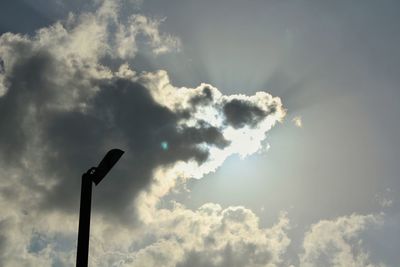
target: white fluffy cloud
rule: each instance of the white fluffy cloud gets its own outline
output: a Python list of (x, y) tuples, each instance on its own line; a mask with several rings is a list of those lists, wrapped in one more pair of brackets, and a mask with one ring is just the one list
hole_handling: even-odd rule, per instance
[(311, 228), (305, 235), (303, 244), (304, 252), (300, 255), (301, 265), (305, 267), (320, 266), (349, 266), (362, 267), (385, 266), (382, 264), (374, 264), (370, 259), (368, 253), (363, 250), (362, 245), (362, 239), (360, 239), (360, 233), (370, 227), (381, 223), (383, 219), (380, 215), (364, 215), (352, 214), (352, 215), (337, 218), (333, 220), (323, 220), (311, 226)]
[[(194, 212), (178, 204), (172, 210), (158, 210), (158, 220), (146, 225), (144, 229), (130, 235), (137, 238), (127, 240), (131, 248), (137, 248), (130, 252), (126, 251), (124, 256), (119, 255), (121, 266), (244, 266), (278, 266), (282, 261), (282, 257), (290, 241), (286, 234), (289, 224), (286, 214), (282, 213), (281, 217), (275, 225), (268, 229), (260, 228), (257, 216), (251, 211), (243, 207), (230, 207), (223, 210), (219, 205), (210, 203), (204, 205)], [(96, 261), (96, 265), (103, 266), (109, 266), (99, 262), (104, 262), (105, 254), (101, 250)], [(103, 241), (98, 240), (95, 251), (112, 240)], [(114, 242), (120, 242), (120, 237)]]

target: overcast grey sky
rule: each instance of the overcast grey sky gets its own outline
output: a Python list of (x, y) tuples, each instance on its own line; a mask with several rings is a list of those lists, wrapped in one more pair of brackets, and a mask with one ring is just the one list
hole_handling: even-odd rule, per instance
[[(97, 159), (107, 145), (127, 146), (126, 161), (110, 181), (94, 190), (94, 205), (99, 227), (91, 233), (98, 239), (92, 249), (92, 266), (268, 266), (363, 266), (399, 266), (400, 202), (400, 142), (399, 107), (400, 93), (400, 4), (396, 1), (313, 1), (309, 0), (241, 1), (237, 0), (197, 1), (192, 0), (90, 1), (7, 0), (0, 3), (0, 58), (2, 62), (0, 81), (7, 92), (0, 97), (1, 160), (0, 193), (2, 204), (20, 212), (32, 199), (20, 196), (9, 187), (24, 184), (23, 195), (35, 187), (33, 227), (28, 229), (19, 218), (14, 230), (34, 233), (30, 237), (14, 239), (3, 232), (9, 232), (13, 211), (8, 211), (0, 217), (0, 241), (15, 249), (0, 254), (0, 263), (14, 267), (23, 262), (14, 251), (25, 250), (27, 266), (40, 263), (68, 267), (74, 256), (76, 219), (79, 179), (62, 178), (58, 153), (67, 155), (62, 159), (75, 164), (68, 174), (78, 175)], [(242, 206), (260, 220), (260, 225), (235, 239), (212, 232), (204, 235), (229, 240), (214, 250), (179, 241), (167, 236), (167, 224), (152, 222), (147, 231), (157, 230), (157, 234), (145, 236), (141, 242), (135, 235), (140, 223), (134, 217), (140, 213), (140, 192), (151, 191), (155, 177), (151, 178), (157, 166), (171, 166), (180, 160), (186, 162), (193, 158), (201, 165), (202, 179), (185, 179), (184, 186), (178, 183), (165, 188), (166, 193), (155, 193), (159, 211), (182, 214), (194, 213), (193, 217), (201, 217), (201, 206), (209, 202), (221, 205), (221, 225), (232, 206)], [(230, 124), (235, 127), (225, 106), (233, 100), (224, 97), (235, 94), (254, 95), (261, 90), (279, 98), (288, 114), (262, 137), (263, 148), (244, 158), (234, 152), (213, 172), (204, 171), (208, 166), (200, 158), (213, 159), (213, 149), (203, 156), (200, 144), (222, 149), (232, 147), (225, 131)], [(190, 114), (199, 124), (182, 132), (174, 128), (184, 118), (178, 99), (167, 101), (174, 93), (163, 94), (165, 78), (158, 70), (166, 71), (174, 91), (181, 87), (190, 88), (183, 94), (207, 98), (205, 91), (191, 89), (206, 83), (218, 89), (224, 96), (207, 105), (227, 121), (204, 128), (200, 120), (208, 117), (196, 114), (194, 100), (186, 103), (193, 106)], [(277, 121), (281, 116), (270, 112), (273, 101), (259, 107), (258, 97), (248, 99), (238, 95), (239, 101), (250, 101), (233, 114), (250, 127), (259, 123), (256, 106)], [(108, 225), (107, 216), (123, 217), (123, 224), (133, 239), (116, 235), (115, 244), (121, 239), (125, 247), (104, 246)], [(72, 223), (61, 235), (56, 229), (44, 230), (36, 226), (42, 216), (52, 225), (64, 216)], [(50, 177), (32, 178), (29, 183), (22, 178), (8, 178), (24, 176), (25, 167), (42, 163)], [(46, 138), (44, 145), (52, 157), (32, 161), (30, 148), (41, 142)], [(55, 111), (38, 110), (39, 118), (32, 119), (25, 101), (33, 106), (61, 106)], [(118, 40), (117, 25), (131, 26), (133, 39)], [(124, 62), (137, 73), (133, 82), (123, 75), (116, 72)], [(88, 12), (95, 15), (94, 23), (79, 19), (68, 23), (68, 14), (80, 15)], [(75, 129), (93, 122), (93, 133), (77, 137)], [(156, 149), (163, 137), (172, 144), (168, 156)], [(170, 249), (180, 251), (160, 262), (161, 256), (151, 254), (152, 249), (167, 253)], [(21, 164), (14, 164), (3, 155), (14, 156), (5, 151), (17, 151), (15, 156), (23, 159)], [(114, 19), (107, 12), (117, 15), (119, 24), (111, 24), (104, 28), (94, 26)], [(249, 241), (257, 231), (267, 231), (265, 240)], [(121, 8), (115, 13), (103, 3), (119, 3)], [(86, 117), (83, 106), (91, 107), (97, 115)], [(35, 31), (45, 27), (52, 37), (46, 38)], [(48, 30), (59, 20), (66, 30)], [(83, 143), (92, 155), (75, 152)], [(40, 186), (47, 180), (54, 181), (54, 187), (44, 189)], [(28, 34), (27, 41), (16, 40), (17, 33)], [(102, 40), (102, 33), (92, 37), (91, 33), (103, 31), (111, 35)], [(182, 210), (174, 210), (171, 200), (182, 204)], [(267, 242), (275, 238), (282, 241), (275, 247)], [(46, 62), (55, 64), (57, 71), (50, 72)], [(18, 93), (35, 86), (41, 88), (29, 93)], [(130, 20), (131, 14), (141, 14), (143, 19)], [(102, 73), (99, 66), (109, 69), (113, 74)], [(254, 254), (242, 243), (254, 245)], [(35, 125), (28, 132), (20, 125)], [(179, 228), (180, 234), (189, 240), (186, 231)], [(206, 262), (203, 258), (214, 259), (219, 257), (223, 260)], [(73, 34), (81, 31), (88, 40)], [(128, 149), (138, 150), (144, 156), (139, 156)], [(279, 231), (285, 232), (285, 238), (279, 239)], [(73, 68), (78, 68), (79, 75), (73, 76)], [(31, 63), (34, 54), (42, 56)], [(69, 57), (77, 58), (77, 63), (71, 63)], [(105, 49), (100, 42), (110, 42)], [(68, 47), (65, 39), (75, 43)], [(296, 126), (294, 119), (301, 122), (301, 127)], [(231, 249), (238, 258), (229, 256)], [(136, 47), (128, 57), (129, 48)], [(125, 207), (114, 213), (119, 205)], [(114, 203), (108, 198), (115, 195)]]

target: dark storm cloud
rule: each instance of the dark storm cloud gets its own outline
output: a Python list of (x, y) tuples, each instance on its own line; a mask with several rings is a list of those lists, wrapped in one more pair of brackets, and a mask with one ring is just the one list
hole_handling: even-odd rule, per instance
[[(98, 81), (100, 92), (94, 97), (87, 112), (63, 112), (51, 114), (46, 121), (44, 136), (51, 151), (60, 151), (55, 156), (48, 158), (48, 170), (59, 178), (59, 182), (49, 195), (49, 199), (45, 199), (46, 206), (76, 208), (76, 204), (71, 197), (78, 192), (80, 183), (79, 176), (91, 163), (95, 164), (106, 150), (108, 145), (117, 144), (122, 141), (123, 148), (127, 152), (113, 176), (113, 181), (108, 182), (107, 189), (100, 191), (99, 201), (103, 207), (111, 211), (120, 210), (125, 206), (129, 204), (133, 197), (151, 181), (152, 171), (158, 166), (171, 164), (180, 160), (185, 161), (193, 159), (200, 163), (206, 160), (208, 156), (208, 152), (199, 148), (197, 144), (204, 143), (224, 148), (229, 144), (223, 137), (219, 130), (213, 127), (196, 128), (190, 127), (178, 130), (176, 126), (180, 116), (155, 102), (146, 87), (138, 83), (118, 78), (114, 80)], [(162, 149), (162, 142), (168, 142), (168, 149)]]
[[(56, 64), (52, 55), (43, 51), (39, 51), (30, 56), (24, 57), (8, 72), (7, 79), (9, 90), (0, 100), (0, 125), (2, 132), (0, 139), (1, 157), (9, 163), (16, 162), (22, 158), (26, 147), (32, 141), (33, 135), (38, 136), (46, 151), (44, 157), (46, 175), (56, 177), (56, 185), (43, 195), (42, 206), (49, 208), (72, 210), (76, 209), (80, 183), (80, 176), (91, 164), (95, 166), (107, 149), (120, 145), (127, 152), (122, 164), (113, 174), (114, 180), (107, 185), (107, 190), (100, 191), (103, 207), (110, 211), (121, 210), (141, 190), (151, 181), (152, 171), (158, 166), (171, 164), (180, 160), (185, 161), (193, 159), (201, 163), (207, 159), (209, 153), (196, 145), (203, 143), (221, 148), (229, 144), (217, 128), (205, 125), (199, 128), (191, 127), (177, 128), (177, 122), (181, 119), (179, 115), (154, 101), (147, 88), (136, 82), (121, 78), (92, 80), (92, 86), (99, 87), (99, 92), (86, 103), (89, 107), (86, 111), (74, 110), (53, 110), (46, 106), (57, 100), (56, 91), (61, 90), (69, 90), (69, 88), (56, 88), (54, 78), (64, 69)], [(36, 133), (25, 120), (32, 120), (40, 130)], [(168, 142), (168, 150), (162, 150), (161, 142)]]
[(208, 87), (204, 87), (200, 94), (197, 95), (192, 98), (191, 97), (190, 103), (194, 105), (195, 106), (200, 104), (201, 105), (205, 105), (209, 103), (213, 100), (212, 90)]
[[(96, 191), (96, 209), (118, 215), (131, 213), (126, 210), (141, 191), (148, 189), (155, 182), (154, 171), (161, 167), (172, 167), (178, 162), (195, 162), (199, 167), (212, 158), (210, 154), (211, 148), (220, 150), (219, 160), (233, 153), (247, 153), (233, 149), (224, 151), (235, 141), (224, 136), (225, 123), (221, 123), (225, 115), (227, 124), (237, 128), (246, 126), (255, 127), (271, 113), (265, 111), (273, 109), (278, 104), (281, 112), (262, 129), (263, 134), (285, 115), (279, 99), (264, 93), (252, 97), (240, 96), (224, 96), (216, 88), (203, 84), (197, 88), (176, 88), (169, 83), (167, 72), (136, 73), (123, 63), (116, 72), (104, 59), (111, 56), (123, 61), (135, 55), (137, 47), (135, 40), (136, 35), (147, 37), (153, 53), (158, 54), (177, 48), (179, 40), (172, 36), (158, 33), (159, 21), (140, 15), (131, 16), (127, 25), (119, 24), (115, 2), (106, 1), (97, 13), (87, 13), (78, 18), (71, 17), (65, 27), (60, 23), (40, 30), (32, 37), (8, 33), (0, 36), (0, 86), (2, 90), (0, 100), (0, 163), (3, 169), (17, 169), (24, 173), (23, 178), (10, 179), (17, 184), (13, 188), (28, 202), (36, 203), (39, 210), (75, 211), (79, 201), (80, 176), (89, 168), (96, 165), (109, 149), (116, 147), (127, 151), (111, 174), (112, 179), (106, 179)], [(202, 169), (200, 176), (216, 168), (218, 162)], [(120, 30), (119, 34), (109, 32), (110, 27)], [(168, 192), (171, 188), (163, 188), (161, 192)]]
[(6, 224), (10, 223), (6, 220), (1, 220), (0, 223), (0, 263), (1, 261), (1, 260), (4, 256), (2, 252), (6, 250), (5, 249), (7, 246), (7, 236), (4, 234), (7, 229), (8, 225)]
[[(0, 129), (1, 133), (0, 138), (1, 155), (3, 159), (8, 162), (18, 162), (26, 147), (31, 130), (27, 120), (30, 115), (30, 108), (34, 107), (40, 109), (51, 97), (51, 91), (49, 91), (48, 78), (47, 76), (51, 77), (52, 73), (52, 58), (43, 51), (27, 59), (21, 59), (12, 70), (12, 74), (8, 76), (6, 81), (9, 85), (7, 94), (0, 98)], [(22, 54), (27, 53), (22, 50), (28, 49), (22, 46), (15, 48), (15, 51)]]
[[(112, 173), (113, 179), (107, 182), (107, 187), (99, 188), (96, 194), (98, 196), (97, 207), (103, 211), (122, 214), (138, 193), (151, 183), (153, 172), (157, 167), (168, 166), (177, 162), (193, 160), (201, 164), (209, 159), (208, 147), (214, 146), (222, 150), (232, 142), (225, 139), (221, 128), (211, 125), (205, 120), (198, 120), (194, 126), (179, 123), (183, 120), (191, 119), (198, 106), (215, 108), (213, 94), (210, 88), (206, 86), (200, 90), (190, 92), (187, 111), (180, 109), (173, 110), (155, 101), (150, 90), (146, 85), (126, 77), (94, 75), (89, 71), (94, 66), (73, 62), (73, 70), (69, 66), (70, 62), (61, 59), (56, 55), (43, 49), (36, 49), (27, 42), (14, 40), (12, 50), (19, 55), (13, 57), (14, 62), (4, 74), (7, 91), (0, 99), (0, 150), (3, 164), (21, 165), (22, 160), (29, 160), (26, 148), (34, 149), (41, 159), (42, 183), (55, 183), (49, 188), (40, 187), (41, 200), (40, 204), (41, 208), (69, 211), (75, 211), (77, 207), (81, 174), (91, 166), (95, 166), (108, 149), (115, 147), (121, 148), (127, 152), (124, 157)], [(269, 114), (250, 101), (232, 99), (224, 104), (223, 110), (227, 123), (236, 128), (247, 125), (254, 127)], [(34, 180), (26, 183), (35, 185)]]
[[(236, 128), (241, 128), (245, 126), (249, 126), (254, 127), (268, 115), (268, 112), (267, 112), (256, 105), (248, 101), (238, 99), (234, 99), (224, 104), (223, 111), (226, 119), (226, 123)], [(271, 110), (271, 113), (276, 112), (273, 110)]]

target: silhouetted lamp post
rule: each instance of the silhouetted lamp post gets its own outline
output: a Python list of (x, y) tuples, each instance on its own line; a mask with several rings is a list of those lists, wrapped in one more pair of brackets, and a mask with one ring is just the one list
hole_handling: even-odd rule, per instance
[(76, 267), (87, 267), (88, 263), (89, 240), (90, 228), (91, 205), (92, 187), (92, 181), (97, 186), (100, 182), (107, 174), (120, 158), (123, 155), (124, 151), (117, 149), (111, 149), (105, 156), (97, 167), (90, 168), (87, 172), (82, 175), (81, 198), (80, 206), (79, 223), (78, 237), (77, 254)]

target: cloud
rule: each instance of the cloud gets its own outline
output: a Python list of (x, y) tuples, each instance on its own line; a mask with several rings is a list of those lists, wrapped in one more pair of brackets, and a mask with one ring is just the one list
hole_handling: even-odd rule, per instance
[(293, 118), (292, 121), (296, 127), (302, 128), (303, 124), (302, 118), (301, 116), (297, 116)]
[[(34, 177), (30, 178), (42, 197), (39, 204), (42, 208), (72, 211), (76, 206), (80, 175), (90, 164), (95, 165), (109, 147), (120, 146), (129, 152), (124, 157), (124, 163), (114, 175), (118, 177), (118, 182), (99, 192), (100, 207), (111, 212), (118, 210), (126, 214), (124, 207), (129, 206), (139, 191), (151, 185), (156, 168), (175, 169), (172, 175), (179, 175), (188, 178), (192, 176), (200, 177), (216, 168), (231, 154), (238, 153), (245, 155), (253, 153), (259, 149), (267, 131), (286, 114), (279, 99), (262, 92), (250, 97), (241, 95), (225, 96), (210, 85), (203, 84), (196, 88), (176, 88), (171, 84), (165, 70), (154, 73), (135, 73), (126, 63), (114, 71), (101, 61), (110, 54), (121, 58), (133, 57), (134, 53), (118, 53), (121, 41), (118, 37), (115, 45), (113, 37), (109, 30), (111, 26), (120, 29), (126, 27), (132, 28), (125, 36), (130, 47), (135, 47), (135, 38), (140, 34), (146, 35), (158, 54), (161, 42), (165, 48), (169, 46), (171, 38), (163, 38), (158, 32), (158, 23), (141, 15), (131, 17), (126, 26), (119, 22), (116, 6), (108, 1), (95, 13), (86, 13), (79, 16), (72, 15), (64, 24), (58, 22), (52, 26), (38, 30), (35, 36), (31, 37), (8, 33), (0, 37), (0, 56), (3, 61), (2, 78), (6, 93), (0, 98), (0, 118), (2, 134), (0, 144), (3, 152), (0, 156), (7, 165), (17, 166), (30, 172), (29, 168), (35, 168)], [(197, 168), (196, 173), (183, 173), (182, 168)], [(243, 139), (249, 140), (250, 145), (243, 148)], [(164, 141), (168, 146), (167, 150), (159, 149)], [(243, 135), (239, 141), (237, 134)], [(168, 192), (168, 188), (163, 190), (164, 194)]]
[[(177, 88), (171, 84), (166, 71), (136, 73), (127, 62), (116, 68), (107, 64), (111, 58), (124, 63), (136, 55), (139, 41), (146, 40), (154, 55), (180, 49), (179, 38), (159, 32), (158, 27), (162, 21), (139, 15), (130, 16), (126, 22), (120, 20), (117, 1), (105, 1), (96, 12), (71, 15), (64, 21), (39, 30), (32, 36), (9, 33), (0, 36), (0, 140), (1, 187), (0, 243), (1, 249), (0, 264), (6, 266), (61, 266), (73, 264), (77, 214), (80, 186), (80, 175), (90, 167), (95, 166), (107, 150), (114, 147), (121, 148), (127, 152), (112, 173), (113, 181), (105, 180), (96, 192), (92, 250), (94, 264), (99, 266), (99, 259), (109, 267), (127, 256), (136, 258), (130, 264), (139, 264), (142, 259), (155, 264), (161, 261), (187, 265), (201, 255), (210, 255), (213, 264), (229, 264), (235, 254), (252, 256), (242, 264), (258, 265), (267, 262), (281, 262), (281, 253), (289, 242), (284, 232), (288, 223), (284, 215), (274, 230), (260, 229), (255, 214), (242, 207), (222, 209), (218, 206), (206, 206), (192, 212), (182, 206), (171, 210), (160, 210), (156, 204), (176, 186), (191, 178), (199, 178), (219, 167), (227, 157), (233, 154), (248, 155), (260, 150), (267, 131), (285, 116), (285, 111), (279, 98), (260, 92), (252, 96), (238, 95), (227, 96), (211, 85), (202, 84), (195, 88)], [(153, 233), (153, 237), (144, 236), (143, 240), (157, 240), (148, 245), (138, 246), (134, 252), (129, 249), (140, 239), (133, 238), (144, 225), (146, 234)], [(193, 237), (191, 224), (198, 224), (206, 236)], [(279, 240), (270, 245), (268, 235)], [(183, 225), (179, 233), (175, 227), (177, 223)], [(181, 252), (167, 253), (182, 246)], [(208, 242), (214, 242), (214, 246), (204, 246)], [(161, 234), (156, 229), (168, 229)], [(112, 225), (119, 225), (117, 233)], [(221, 253), (227, 257), (219, 259)]]
[[(233, 100), (225, 104), (223, 108), (223, 111), (226, 118), (226, 123), (233, 126), (235, 128), (241, 128), (247, 125), (249, 125), (252, 127), (258, 124), (258, 122), (262, 120), (267, 114), (265, 111), (255, 106), (250, 103), (237, 99), (233, 99)], [(273, 111), (275, 107), (271, 107)]]
[[(195, 211), (188, 210), (184, 206), (177, 204), (172, 210), (158, 210), (158, 219), (152, 223), (147, 225), (145, 229), (137, 232), (138, 238), (130, 246), (136, 249), (132, 253), (127, 252), (124, 256), (119, 255), (121, 266), (214, 266), (278, 266), (283, 260), (283, 256), (290, 242), (286, 233), (290, 226), (286, 213), (282, 213), (277, 223), (270, 228), (260, 228), (258, 218), (251, 210), (239, 206), (223, 209), (217, 204), (209, 203), (204, 205)], [(104, 262), (104, 253), (100, 253), (99, 257), (96, 261), (96, 266), (107, 266)], [(96, 244), (96, 249), (106, 246), (110, 240)]]
[(118, 34), (122, 34), (122, 39), (119, 44), (119, 50), (126, 51), (132, 46), (129, 41), (132, 36), (145, 35), (148, 39), (148, 43), (156, 55), (161, 54), (175, 50), (179, 51), (181, 44), (179, 39), (171, 35), (160, 33), (158, 29), (160, 24), (166, 19), (158, 20), (152, 19), (142, 15), (134, 15), (129, 18), (129, 27), (125, 28), (120, 28), (121, 32)]
[[(92, 266), (247, 266), (281, 266), (286, 263), (286, 255), (291, 242), (289, 235), (290, 224), (287, 213), (281, 213), (276, 223), (270, 228), (261, 227), (255, 213), (242, 206), (222, 208), (219, 204), (207, 203), (194, 211), (178, 203), (168, 203), (169, 208), (160, 207), (160, 200), (172, 190), (191, 178), (201, 178), (221, 166), (227, 157), (236, 154), (244, 157), (261, 150), (267, 133), (286, 113), (279, 98), (262, 91), (252, 95), (224, 95), (212, 85), (202, 84), (195, 88), (176, 87), (170, 82), (167, 71), (137, 72), (128, 62), (135, 57), (142, 41), (146, 43), (153, 54), (158, 54), (179, 50), (181, 44), (178, 38), (158, 31), (163, 21), (137, 14), (123, 20), (119, 15), (120, 1), (104, 1), (96, 12), (71, 15), (64, 21), (39, 30), (32, 36), (8, 33), (0, 36), (0, 208), (0, 266), (72, 266), (75, 261), (78, 204), (80, 189), (80, 175), (90, 167), (95, 166), (107, 150), (115, 147), (122, 148), (126, 153), (107, 179), (96, 189), (91, 234), (90, 261)], [(379, 222), (379, 217), (374, 215), (352, 215), (315, 223), (306, 234), (303, 243), (304, 252), (298, 256), (301, 266), (320, 266), (327, 262), (335, 266), (372, 266), (368, 253), (363, 251), (358, 234), (366, 228)]]
[(380, 193), (375, 194), (374, 199), (382, 208), (387, 208), (392, 207), (392, 206), (394, 202), (392, 195), (392, 190), (391, 188), (387, 188), (382, 192), (378, 192)]
[(382, 264), (375, 264), (369, 259), (369, 254), (362, 249), (362, 241), (360, 237), (360, 233), (369, 227), (382, 223), (383, 218), (378, 215), (364, 215), (352, 214), (352, 215), (337, 218), (333, 220), (323, 220), (311, 226), (310, 230), (305, 235), (303, 245), (304, 252), (300, 256), (300, 266), (308, 267), (315, 266), (367, 266), (371, 267), (376, 266), (385, 266)]

